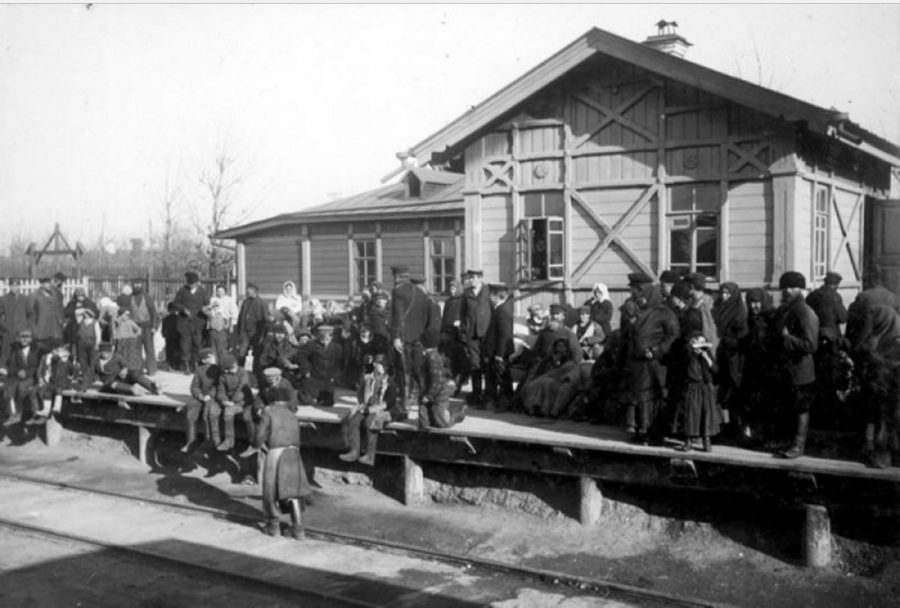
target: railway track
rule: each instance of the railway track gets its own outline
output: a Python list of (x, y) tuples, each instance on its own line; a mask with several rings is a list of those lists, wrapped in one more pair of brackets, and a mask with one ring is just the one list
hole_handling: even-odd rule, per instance
[[(463, 568), (468, 572), (505, 575), (552, 588), (572, 590), (582, 594), (626, 601), (639, 606), (665, 606), (699, 608), (725, 608), (730, 605), (691, 597), (679, 596), (596, 578), (575, 576), (557, 571), (527, 567), (481, 558), (438, 551), (397, 542), (356, 535), (349, 535), (307, 526), (306, 531), (308, 537), (316, 540), (399, 554)], [(157, 506), (183, 513), (204, 514), (216, 519), (243, 523), (250, 526), (259, 525), (261, 519), (203, 506), (182, 504), (160, 499), (141, 497), (64, 482), (52, 481), (15, 473), (0, 472), (0, 479), (54, 488), (61, 491), (74, 492)], [(115, 551), (130, 553), (142, 559), (158, 560), (209, 575), (235, 577), (232, 572), (182, 559), (161, 556), (150, 551), (103, 542), (77, 534), (50, 529), (0, 517), (0, 526), (63, 539), (70, 542), (87, 544)], [(251, 587), (276, 587), (281, 592), (319, 600), (335, 606), (384, 606), (363, 600), (332, 595), (317, 589), (299, 589), (295, 586), (280, 586), (251, 575), (243, 575), (242, 582)]]

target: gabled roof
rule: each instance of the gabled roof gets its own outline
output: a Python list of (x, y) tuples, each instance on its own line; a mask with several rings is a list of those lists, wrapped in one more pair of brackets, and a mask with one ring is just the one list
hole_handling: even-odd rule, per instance
[(413, 146), (409, 152), (423, 163), (430, 163), (436, 153), (439, 158), (449, 152), (454, 153), (480, 132), (509, 117), (516, 107), (588, 59), (599, 54), (630, 63), (652, 73), (684, 83), (731, 101), (792, 122), (804, 121), (809, 129), (830, 135), (842, 136), (844, 142), (888, 163), (900, 166), (900, 147), (850, 122), (847, 114), (831, 109), (826, 109), (702, 66), (595, 27), (537, 66), (444, 127)]
[(282, 214), (222, 231), (213, 236), (219, 239), (237, 239), (272, 228), (295, 224), (304, 224), (351, 220), (356, 221), (415, 218), (438, 215), (449, 216), (462, 216), (464, 212), (462, 192), (466, 177), (461, 174), (414, 167), (409, 171), (424, 181), (447, 185), (426, 198), (407, 197), (407, 186), (404, 180), (355, 195), (313, 207), (297, 212)]

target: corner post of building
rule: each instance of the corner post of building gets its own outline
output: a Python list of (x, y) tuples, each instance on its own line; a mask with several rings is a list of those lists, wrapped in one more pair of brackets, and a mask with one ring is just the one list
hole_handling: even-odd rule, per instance
[(669, 253), (667, 212), (668, 212), (668, 199), (666, 159), (667, 124), (665, 111), (666, 103), (665, 86), (658, 86), (659, 104), (663, 109), (658, 116), (657, 123), (657, 159), (656, 180), (658, 185), (657, 196), (657, 227), (658, 259), (657, 275), (670, 266)]
[(832, 563), (832, 540), (829, 515), (826, 507), (821, 505), (804, 504), (804, 530), (803, 537), (804, 559), (806, 566), (814, 568), (829, 568)]
[(464, 265), (463, 253), (462, 249), (463, 227), (462, 222), (456, 218), (454, 221), (454, 253), (455, 257), (454, 262), (455, 274), (458, 278), (463, 271)]
[(247, 278), (246, 265), (246, 246), (239, 241), (236, 246), (237, 283), (237, 290), (238, 294), (242, 294), (246, 293)]
[(423, 277), (429, 286), (433, 285), (433, 273), (430, 262), (431, 246), (431, 241), (429, 221), (425, 218), (422, 225), (423, 243)]
[[(562, 136), (563, 162), (562, 189), (564, 209), (564, 294), (565, 302), (574, 305), (574, 267), (573, 263), (574, 259), (573, 234), (574, 230), (572, 207), (571, 190), (574, 186), (573, 181), (571, 150), (571, 130), (569, 124), (564, 123)], [(566, 96), (564, 103), (568, 103), (569, 96)]]
[(403, 462), (404, 498), (404, 504), (408, 506), (421, 503), (424, 499), (424, 474), (421, 465), (407, 455), (403, 455)]
[(730, 256), (730, 214), (728, 168), (728, 144), (723, 142), (720, 147), (720, 164), (722, 175), (720, 181), (720, 190), (719, 201), (720, 205), (719, 222), (719, 283), (727, 282), (730, 278), (729, 260)]
[(797, 177), (793, 174), (780, 174), (772, 177), (773, 233), (773, 259), (771, 280), (776, 280), (784, 272), (793, 268), (794, 262), (794, 215)]
[(596, 524), (599, 521), (602, 509), (603, 497), (599, 484), (595, 479), (587, 476), (581, 476), (578, 478), (579, 488), (579, 520), (581, 524), (587, 526)]
[(356, 276), (357, 270), (355, 260), (353, 226), (352, 222), (348, 222), (347, 227), (347, 238), (348, 266), (349, 270), (348, 275), (348, 282), (347, 286), (348, 300), (352, 299), (355, 291)]

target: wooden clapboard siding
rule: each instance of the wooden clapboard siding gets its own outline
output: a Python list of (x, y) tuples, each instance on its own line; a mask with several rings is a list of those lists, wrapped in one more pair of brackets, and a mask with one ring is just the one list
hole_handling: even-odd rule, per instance
[(411, 275), (425, 276), (424, 262), (425, 248), (424, 227), (422, 220), (389, 220), (381, 223), (382, 237), (382, 264), (386, 281), (390, 274), (390, 267), (397, 265), (404, 265), (409, 268)]
[(511, 197), (507, 195), (484, 196), (481, 203), (482, 223), (482, 268), (486, 281), (495, 281), (514, 282), (516, 257), (515, 246), (515, 230), (513, 224), (513, 214)]
[[(350, 264), (347, 245), (346, 224), (335, 227), (344, 229), (336, 234), (322, 234), (322, 229), (326, 226), (316, 226), (316, 231), (310, 236), (310, 244), (311, 296), (319, 298), (331, 298), (347, 295), (349, 282)], [(326, 232), (335, 232), (334, 227), (329, 226)]]
[(729, 225), (722, 228), (728, 230), (729, 240), (729, 279), (744, 287), (754, 287), (772, 281), (773, 267), (773, 230), (774, 224), (772, 190), (768, 182), (760, 181), (735, 182), (729, 185), (728, 199), (729, 211)]
[(787, 261), (785, 270), (794, 270), (803, 273), (808, 279), (812, 271), (812, 224), (813, 220), (812, 209), (812, 182), (805, 179), (797, 179), (794, 196), (793, 221), (793, 232), (787, 236), (792, 239), (793, 249), (793, 259)]
[(257, 284), (262, 297), (274, 297), (282, 292), (283, 283), (288, 280), (294, 281), (299, 286), (301, 275), (299, 236), (272, 236), (267, 235), (245, 240), (247, 282)]

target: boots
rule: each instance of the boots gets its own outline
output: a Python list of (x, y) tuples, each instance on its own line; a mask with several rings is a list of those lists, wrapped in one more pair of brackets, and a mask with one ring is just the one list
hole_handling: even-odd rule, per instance
[(349, 428), (347, 435), (348, 442), (350, 446), (350, 452), (338, 455), (339, 459), (345, 462), (356, 462), (360, 457), (360, 442), (361, 444), (360, 431), (358, 428)]
[(265, 529), (265, 533), (270, 536), (276, 537), (280, 535), (280, 523), (278, 519), (275, 519), (266, 521)]
[(798, 421), (797, 432), (791, 448), (781, 453), (782, 457), (789, 459), (795, 459), (803, 455), (808, 431), (809, 421), (809, 413), (803, 413), (798, 416)]
[(472, 391), (466, 401), (471, 405), (477, 406), (481, 404), (482, 398), (482, 373), (479, 371), (472, 371), (471, 376)]
[(297, 498), (289, 499), (291, 510), (291, 519), (292, 523), (291, 532), (292, 537), (296, 540), (301, 540), (305, 539), (305, 532), (302, 521), (302, 509), (301, 499)]
[(186, 417), (187, 427), (187, 435), (186, 442), (180, 451), (183, 453), (188, 453), (196, 442), (197, 434), (196, 421), (193, 416), (189, 415)]
[(229, 451), (234, 445), (235, 434), (234, 423), (234, 416), (226, 416), (224, 420), (225, 432), (225, 440), (217, 446), (217, 451), (224, 452)]
[(367, 436), (367, 446), (365, 455), (359, 458), (358, 462), (365, 465), (374, 466), (375, 455), (377, 446), (378, 436), (379, 435), (377, 431), (368, 431)]
[(220, 428), (218, 416), (210, 416), (207, 417), (207, 422), (209, 430), (208, 439), (211, 443), (213, 447), (217, 447), (221, 442)]

